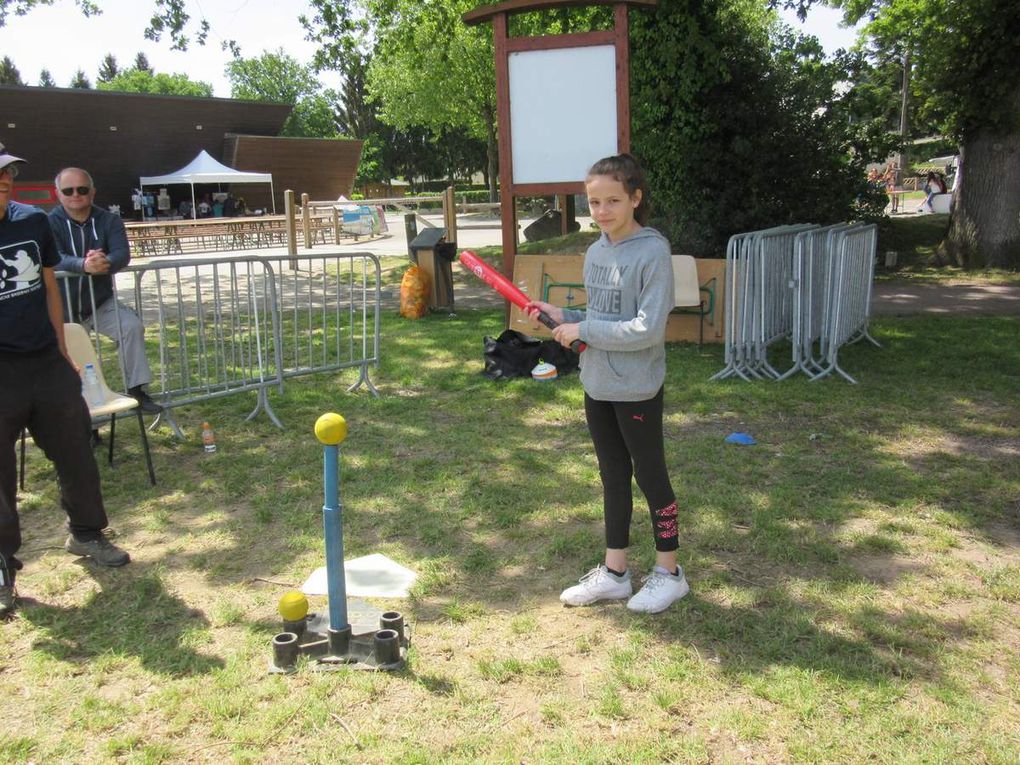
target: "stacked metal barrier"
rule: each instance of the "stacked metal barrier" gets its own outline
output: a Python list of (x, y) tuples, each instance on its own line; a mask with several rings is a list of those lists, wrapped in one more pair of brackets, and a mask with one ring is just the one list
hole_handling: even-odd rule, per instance
[(857, 381), (838, 365), (838, 352), (842, 346), (866, 339), (876, 346), (881, 346), (869, 333), (869, 322), (877, 236), (877, 228), (874, 224), (865, 226), (852, 226), (833, 231), (828, 241), (829, 296), (824, 325), (820, 339), (821, 369), (810, 377), (817, 380), (835, 371), (853, 384)]
[(793, 300), (788, 286), (792, 275), (792, 256), (796, 235), (813, 227), (805, 225), (779, 227), (732, 236), (728, 244), (727, 251), (725, 330), (725, 367), (711, 379), (723, 379), (736, 374), (744, 380), (781, 377), (768, 361), (767, 352), (770, 345), (790, 335), (793, 324)]
[[(369, 376), (369, 365), (378, 366), (380, 353), (381, 271), (377, 257), (368, 252), (337, 255), (216, 258), (155, 260), (145, 264), (128, 266), (120, 273), (120, 292), (114, 279), (114, 298), (132, 309), (140, 316), (148, 337), (158, 336), (158, 361), (149, 356), (155, 379), (148, 392), (165, 408), (160, 418), (182, 437), (172, 411), (177, 407), (244, 392), (256, 392), (257, 401), (247, 420), (264, 410), (274, 424), (283, 427), (270, 405), (268, 392), (271, 387), (283, 392), (284, 378), (358, 367), (361, 376), (348, 390), (352, 391), (364, 384), (373, 395), (379, 395)], [(93, 329), (92, 336), (104, 368), (109, 364), (109, 353), (103, 358), (104, 345)], [(83, 303), (91, 301), (91, 277), (82, 277)], [(119, 336), (111, 338), (118, 345)]]
[[(815, 380), (836, 371), (852, 383), (856, 381), (837, 364), (839, 347), (866, 338), (879, 345), (867, 332), (877, 232), (875, 226), (841, 224), (822, 228), (810, 225), (784, 226), (732, 236), (727, 247), (727, 296), (725, 318), (725, 367), (711, 378), (717, 381), (735, 375), (743, 379), (784, 379), (801, 370)], [(768, 359), (768, 350), (775, 342), (786, 339), (792, 342), (792, 367), (779, 372)]]

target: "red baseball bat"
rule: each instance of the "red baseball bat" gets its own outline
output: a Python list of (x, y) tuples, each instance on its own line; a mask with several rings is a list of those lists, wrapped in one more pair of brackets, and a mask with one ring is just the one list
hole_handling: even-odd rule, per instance
[[(464, 267), (491, 287), (510, 302), (527, 312), (527, 306), (533, 302), (525, 293), (498, 271), (490, 266), (470, 251), (464, 251), (459, 254), (459, 261)], [(544, 312), (539, 311), (537, 318), (542, 324), (551, 329), (556, 328), (559, 324)], [(571, 343), (571, 349), (578, 353), (583, 352), (587, 345), (578, 339)]]

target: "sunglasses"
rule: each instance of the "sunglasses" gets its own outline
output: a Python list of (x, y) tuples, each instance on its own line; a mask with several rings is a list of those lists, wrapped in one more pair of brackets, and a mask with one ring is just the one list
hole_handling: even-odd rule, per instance
[(76, 186), (74, 187), (68, 187), (59, 189), (62, 194), (69, 197), (76, 193), (81, 196), (86, 196), (91, 192), (91, 188), (87, 186)]

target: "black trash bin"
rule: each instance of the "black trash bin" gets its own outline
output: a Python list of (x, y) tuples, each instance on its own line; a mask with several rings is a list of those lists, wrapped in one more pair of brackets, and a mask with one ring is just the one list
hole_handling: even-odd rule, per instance
[(415, 213), (408, 213), (404, 215), (405, 235), (408, 248), (408, 254), (412, 261), (415, 260), (411, 251), (411, 244), (417, 235), (417, 217)]
[(456, 242), (445, 242), (446, 228), (425, 228), (410, 243), (411, 258), (428, 276), (431, 284), (429, 308), (440, 308), (453, 310), (454, 303), (452, 263), (456, 256)]

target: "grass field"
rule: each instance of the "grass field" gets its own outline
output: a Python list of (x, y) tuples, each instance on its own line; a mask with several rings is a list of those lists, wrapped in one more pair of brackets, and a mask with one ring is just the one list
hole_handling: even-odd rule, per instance
[[(1020, 756), (1020, 322), (1013, 318), (902, 318), (873, 323), (883, 347), (851, 346), (840, 360), (860, 382), (708, 383), (722, 364), (722, 348), (669, 346), (665, 442), (682, 511), (680, 553), (693, 593), (670, 611), (656, 617), (630, 614), (622, 604), (565, 610), (557, 594), (601, 558), (601, 495), (576, 375), (550, 382), (491, 383), (480, 376), (482, 337), (502, 330), (502, 311), (476, 310), (410, 322), (389, 314), (383, 320), (383, 363), (372, 374), (382, 396), (345, 393), (353, 374), (293, 380), (271, 402), (287, 428), (280, 432), (264, 418), (243, 422), (255, 399), (242, 395), (176, 411), (190, 438), (180, 443), (165, 429), (151, 435), (159, 486), (149, 488), (132, 422), (118, 428), (117, 465), (101, 468), (111, 524), (134, 561), (121, 570), (101, 570), (65, 554), (54, 472), (33, 448), (21, 508), (25, 538), (20, 611), (0, 629), (0, 762), (701, 763), (1016, 763)], [(401, 673), (266, 674), (278, 597), (323, 563), (321, 449), (311, 432), (316, 417), (329, 410), (342, 412), (351, 427), (341, 461), (347, 556), (381, 552), (420, 573), (411, 598), (377, 603), (404, 611), (414, 629), (408, 669)], [(646, 569), (653, 557), (648, 514), (635, 513), (633, 563)], [(204, 455), (197, 430), (204, 419), (216, 427), (218, 453)], [(750, 431), (760, 443), (750, 448), (723, 443), (730, 431)]]

